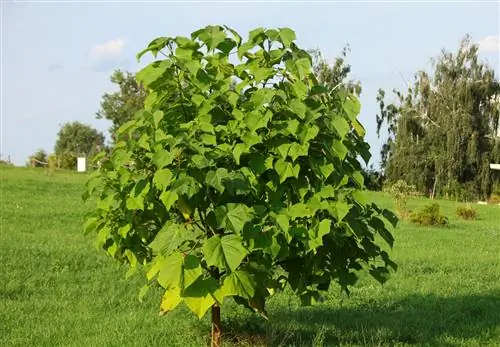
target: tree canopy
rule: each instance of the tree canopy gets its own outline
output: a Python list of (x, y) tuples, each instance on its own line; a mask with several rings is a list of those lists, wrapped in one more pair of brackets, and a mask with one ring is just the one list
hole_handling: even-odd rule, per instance
[(72, 122), (68, 122), (62, 125), (57, 135), (55, 146), (55, 155), (69, 155), (75, 157), (82, 155), (90, 157), (100, 151), (105, 139), (103, 134), (90, 126), (77, 121)]
[[(382, 283), (391, 268), (397, 267), (375, 240), (377, 234), (392, 247), (393, 239), (386, 223), (396, 225), (397, 219), (392, 212), (380, 208), (363, 194), (364, 185), (358, 156), (368, 160), (370, 155), (364, 136), (365, 130), (357, 119), (360, 107), (357, 97), (341, 84), (333, 88), (321, 84), (313, 72), (311, 55), (296, 45), (294, 32), (289, 28), (251, 30), (247, 41), (229, 27), (209, 26), (192, 33), (190, 37), (158, 37), (139, 56), (149, 52), (157, 59), (138, 73), (137, 78), (147, 91), (144, 108), (117, 130), (115, 142), (107, 161), (88, 179), (86, 198), (93, 196), (98, 203), (86, 222), (85, 231), (97, 233), (97, 244), (117, 260), (129, 263), (134, 270), (145, 265), (148, 281), (159, 283), (165, 289), (160, 311), (166, 313), (183, 303), (200, 318), (211, 306), (215, 332), (220, 331), (219, 308), (227, 297), (265, 316), (265, 299), (289, 285), (305, 305), (313, 304), (333, 281), (346, 291), (357, 280), (357, 271), (364, 269)], [(236, 64), (231, 63), (229, 57), (234, 54), (239, 59)]]
[(500, 154), (500, 147), (495, 135), (499, 122), (500, 102), (500, 85), (492, 68), (478, 58), (478, 46), (471, 43), (470, 37), (466, 35), (455, 55), (443, 50), (440, 56), (433, 60), (434, 68), (432, 74), (422, 71), (417, 72), (413, 83), (406, 92), (394, 91), (397, 101), (386, 106), (384, 99), (386, 93), (381, 89), (377, 98), (380, 104), (380, 113), (377, 117), (379, 135), (383, 124), (388, 128), (388, 138), (382, 149), (382, 165), (388, 179), (394, 182), (401, 179), (415, 185), (419, 191), (428, 194), (464, 200), (487, 198), (491, 192), (494, 176), (489, 167), (490, 162), (499, 160)]
[(116, 131), (121, 125), (130, 120), (131, 120), (136, 112), (142, 109), (146, 95), (144, 88), (138, 83), (133, 73), (117, 70), (113, 72), (110, 78), (112, 83), (116, 84), (119, 88), (118, 91), (111, 93), (105, 93), (102, 97), (100, 109), (96, 114), (96, 119), (105, 119), (111, 121), (112, 124), (109, 131), (113, 139)]

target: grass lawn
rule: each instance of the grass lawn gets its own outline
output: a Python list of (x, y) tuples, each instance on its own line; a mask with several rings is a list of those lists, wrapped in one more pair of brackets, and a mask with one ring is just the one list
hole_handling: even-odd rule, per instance
[[(210, 328), (209, 315), (200, 321), (183, 306), (163, 317), (158, 317), (160, 291), (150, 293), (142, 304), (137, 299), (142, 279), (125, 280), (126, 268), (121, 266), (93, 247), (93, 238), (84, 238), (81, 231), (85, 207), (80, 198), (85, 177), (74, 173), (58, 173), (48, 177), (44, 170), (1, 167), (0, 272), (0, 346), (202, 346), (206, 343)], [(340, 294), (338, 287), (332, 286), (325, 302), (314, 307), (300, 308), (297, 300), (289, 293), (282, 293), (271, 299), (268, 305), (269, 323), (233, 304), (223, 310), (223, 323), (226, 329), (226, 345), (251, 346), (269, 345), (274, 346), (378, 346), (428, 345), (445, 346), (500, 346), (500, 206), (478, 205), (479, 221), (459, 221), (454, 214), (458, 203), (440, 201), (442, 209), (450, 220), (450, 226), (443, 228), (416, 227), (403, 221), (394, 232), (396, 241), (392, 256), (399, 266), (398, 272), (383, 286), (365, 275), (353, 289), (350, 297)], [(383, 206), (393, 207), (391, 199), (382, 193), (372, 193), (373, 198)], [(409, 204), (412, 210), (429, 202), (425, 199), (413, 199)]]

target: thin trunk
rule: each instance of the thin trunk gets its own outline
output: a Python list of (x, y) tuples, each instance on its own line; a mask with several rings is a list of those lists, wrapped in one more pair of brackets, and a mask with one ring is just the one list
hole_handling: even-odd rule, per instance
[(431, 197), (432, 201), (434, 199), (435, 195), (436, 187), (438, 179), (437, 176), (436, 176), (433, 186)]
[(220, 307), (218, 304), (214, 304), (213, 306), (212, 304), (212, 322), (211, 343), (211, 347), (220, 347), (222, 344), (222, 337), (221, 339), (222, 331), (220, 317)]

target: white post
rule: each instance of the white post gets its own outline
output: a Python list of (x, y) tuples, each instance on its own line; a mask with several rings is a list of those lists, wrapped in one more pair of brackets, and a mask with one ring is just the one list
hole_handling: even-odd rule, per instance
[(77, 171), (80, 172), (85, 172), (86, 170), (86, 158), (84, 157), (78, 157), (77, 160)]

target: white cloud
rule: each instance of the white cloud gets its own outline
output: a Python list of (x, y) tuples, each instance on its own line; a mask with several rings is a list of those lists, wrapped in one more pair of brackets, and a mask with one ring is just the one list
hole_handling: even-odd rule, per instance
[(92, 48), (89, 53), (89, 58), (91, 61), (114, 60), (121, 56), (126, 43), (125, 39), (119, 38), (111, 40), (104, 43), (98, 44), (93, 47)]
[(478, 41), (479, 47), (482, 51), (487, 52), (500, 52), (500, 36), (498, 35), (492, 35), (484, 38)]

